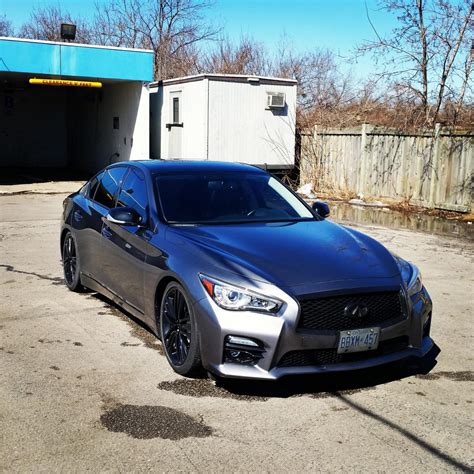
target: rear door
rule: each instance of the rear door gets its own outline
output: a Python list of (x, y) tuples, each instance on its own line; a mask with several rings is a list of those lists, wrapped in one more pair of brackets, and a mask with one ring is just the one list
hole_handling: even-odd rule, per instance
[(148, 242), (153, 234), (148, 228), (149, 220), (149, 207), (147, 183), (143, 173), (139, 168), (131, 167), (124, 180), (117, 198), (116, 207), (131, 207), (141, 216), (140, 226), (133, 226), (121, 225), (104, 220), (104, 252), (107, 256), (107, 285), (117, 294), (129, 304), (139, 311), (144, 313), (144, 279), (146, 252)]
[(81, 273), (90, 276), (93, 270), (94, 259), (93, 256), (97, 252), (95, 248), (100, 245), (101, 216), (96, 213), (93, 201), (93, 197), (96, 191), (98, 183), (103, 173), (100, 173), (92, 178), (85, 188), (73, 199), (73, 206), (69, 223), (74, 230), (80, 262)]

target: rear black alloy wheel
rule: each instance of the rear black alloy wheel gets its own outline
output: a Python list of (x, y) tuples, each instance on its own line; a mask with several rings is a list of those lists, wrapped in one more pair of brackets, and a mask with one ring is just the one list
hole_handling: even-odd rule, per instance
[(160, 311), (160, 332), (162, 341), (168, 361), (174, 370), (182, 375), (192, 375), (197, 371), (200, 366), (200, 353), (198, 332), (194, 316), (183, 287), (176, 282), (172, 282), (166, 287), (162, 301)]
[(80, 268), (79, 257), (77, 253), (76, 243), (71, 233), (69, 231), (64, 238), (62, 256), (64, 275), (66, 284), (70, 290), (79, 292), (83, 290), (80, 279)]

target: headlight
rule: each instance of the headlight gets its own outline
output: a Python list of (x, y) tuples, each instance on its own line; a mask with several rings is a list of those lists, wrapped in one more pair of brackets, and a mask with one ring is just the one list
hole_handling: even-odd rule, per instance
[(237, 287), (201, 274), (199, 276), (202, 283), (207, 292), (217, 305), (224, 309), (237, 311), (242, 310), (258, 311), (272, 313), (276, 313), (281, 307), (283, 303), (278, 299), (265, 296), (243, 288)]
[(423, 286), (421, 274), (420, 274), (418, 269), (415, 266), (416, 270), (416, 274), (414, 279), (412, 279), (408, 285), (408, 291), (409, 297), (418, 293), (422, 290)]
[(414, 265), (395, 255), (393, 255), (399, 267), (401, 275), (404, 281), (407, 286), (409, 296), (412, 296), (418, 293), (422, 290), (423, 286), (421, 274), (418, 268)]

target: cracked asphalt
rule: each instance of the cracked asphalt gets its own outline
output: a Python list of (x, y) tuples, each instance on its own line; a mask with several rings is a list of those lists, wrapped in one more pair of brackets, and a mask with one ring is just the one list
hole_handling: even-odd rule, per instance
[(233, 382), (221, 385), (206, 379), (184, 379), (171, 371), (154, 336), (103, 298), (93, 293), (73, 294), (63, 285), (58, 242), (59, 220), (63, 195), (0, 195), (0, 433), (0, 468), (1, 472), (172, 471), (370, 471), (468, 471), (473, 469), (472, 429), (473, 425), (473, 268), (474, 242), (409, 231), (366, 226), (358, 227), (386, 244), (388, 248), (419, 265), (434, 302), (433, 336), (441, 350), (435, 366), (431, 357), (425, 362), (426, 375), (413, 366), (391, 366), (365, 372), (333, 376), (287, 379), (277, 384)]

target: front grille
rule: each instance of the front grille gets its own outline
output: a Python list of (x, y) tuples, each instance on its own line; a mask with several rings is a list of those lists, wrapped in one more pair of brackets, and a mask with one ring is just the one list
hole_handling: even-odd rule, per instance
[[(406, 312), (401, 293), (397, 292), (380, 292), (378, 293), (332, 296), (313, 299), (302, 298), (299, 302), (301, 307), (301, 313), (297, 328), (302, 329), (339, 330), (353, 329), (371, 326), (389, 322), (393, 323), (398, 322), (406, 318)], [(368, 314), (363, 317), (354, 319), (344, 314), (346, 306), (354, 304), (361, 305), (368, 309)]]
[(287, 353), (279, 360), (278, 367), (318, 366), (335, 364), (339, 363), (354, 362), (401, 351), (407, 348), (409, 341), (407, 336), (400, 337), (381, 342), (376, 350), (342, 354), (338, 354), (336, 348), (311, 350), (293, 351)]

